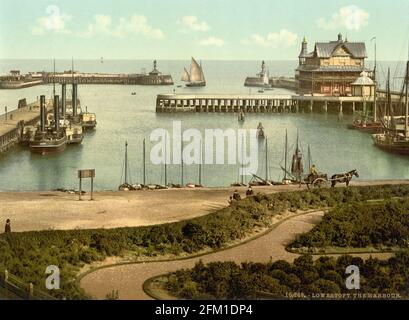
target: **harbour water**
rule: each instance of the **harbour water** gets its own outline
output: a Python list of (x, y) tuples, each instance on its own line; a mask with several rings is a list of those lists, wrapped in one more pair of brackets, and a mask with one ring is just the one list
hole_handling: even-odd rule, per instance
[[(96, 168), (95, 190), (116, 190), (121, 181), (125, 140), (129, 145), (128, 150), (131, 178), (134, 183), (142, 181), (142, 140), (146, 138), (148, 155), (154, 143), (148, 140), (153, 129), (162, 128), (172, 131), (173, 120), (181, 120), (183, 129), (196, 128), (203, 133), (205, 129), (236, 129), (240, 128), (255, 129), (261, 121), (268, 138), (268, 174), (270, 179), (279, 180), (284, 176), (279, 166), (283, 165), (285, 130), (288, 130), (290, 156), (298, 130), (302, 151), (307, 154), (307, 144), (311, 146), (312, 159), (320, 171), (331, 174), (357, 169), (362, 180), (409, 178), (409, 158), (385, 153), (374, 146), (370, 135), (345, 128), (352, 119), (352, 115), (345, 115), (341, 118), (336, 114), (248, 114), (243, 124), (238, 123), (236, 114), (203, 113), (175, 114), (155, 114), (156, 94), (176, 91), (180, 93), (198, 92), (202, 93), (259, 94), (257, 90), (244, 87), (244, 78), (259, 71), (260, 61), (204, 61), (203, 65), (207, 86), (202, 88), (177, 88), (183, 67), (190, 63), (186, 61), (158, 61), (158, 70), (172, 74), (176, 86), (145, 86), (89, 85), (79, 86), (79, 96), (82, 106), (97, 114), (98, 125), (96, 130), (85, 135), (83, 144), (79, 146), (69, 146), (64, 153), (46, 156), (33, 155), (28, 149), (18, 147), (0, 157), (0, 190), (49, 190), (57, 188), (78, 188), (77, 169)], [(85, 72), (108, 72), (139, 73), (143, 67), (150, 72), (152, 61), (80, 61), (76, 62), (75, 69)], [(239, 180), (239, 165), (203, 165), (202, 184), (209, 186), (227, 186)], [(52, 95), (52, 89), (51, 85), (15, 90), (0, 90), (0, 109), (7, 105), (10, 110), (15, 108), (19, 98), (27, 98), (28, 102), (35, 101), (40, 94)], [(23, 72), (45, 70), (52, 71), (52, 61), (39, 60), (29, 61), (0, 60), (0, 71), (4, 73), (12, 69), (19, 69)], [(293, 76), (297, 61), (266, 61), (271, 76)], [(148, 157), (147, 170), (147, 183), (164, 183), (164, 166), (151, 164)], [(184, 167), (184, 182), (198, 182), (198, 165)], [(171, 164), (168, 168), (168, 182), (180, 184), (180, 166)], [(263, 143), (259, 147), (259, 176), (265, 177), (265, 147)], [(57, 71), (70, 70), (71, 61), (57, 61)], [(275, 89), (264, 93), (289, 93), (283, 89)], [(396, 67), (396, 63), (390, 63), (391, 67)], [(60, 93), (60, 85), (55, 89)]]

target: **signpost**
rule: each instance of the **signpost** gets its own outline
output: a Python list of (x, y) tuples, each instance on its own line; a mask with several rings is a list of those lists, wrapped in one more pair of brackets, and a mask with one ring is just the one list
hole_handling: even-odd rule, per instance
[(95, 177), (95, 169), (88, 169), (84, 170), (78, 170), (79, 186), (79, 200), (83, 200), (81, 199), (82, 193), (82, 179), (85, 178), (90, 178), (91, 180), (91, 199), (89, 200), (94, 200), (93, 197), (93, 180)]

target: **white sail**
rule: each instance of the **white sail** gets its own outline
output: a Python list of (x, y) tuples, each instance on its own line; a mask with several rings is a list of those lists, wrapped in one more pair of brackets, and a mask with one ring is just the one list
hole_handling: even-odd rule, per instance
[(201, 67), (192, 56), (191, 68), (190, 77), (190, 82), (205, 82), (205, 80), (203, 72)]
[(185, 67), (182, 75), (181, 80), (182, 81), (188, 82), (190, 81), (190, 77), (188, 72)]

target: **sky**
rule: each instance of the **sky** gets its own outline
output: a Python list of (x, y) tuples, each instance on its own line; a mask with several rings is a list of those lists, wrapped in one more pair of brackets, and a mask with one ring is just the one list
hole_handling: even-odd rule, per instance
[(338, 33), (342, 33), (349, 41), (366, 41), (369, 59), (374, 59), (374, 41), (370, 40), (376, 36), (378, 60), (406, 60), (409, 40), (409, 0), (357, 0), (353, 1), (335, 0), (200, 0), (17, 0), (0, 0), (0, 59), (69, 59), (73, 56), (77, 59), (150, 59), (188, 59), (191, 55), (203, 60), (296, 60), (300, 50), (300, 43), (305, 35), (307, 40), (311, 52), (315, 41), (336, 40)]

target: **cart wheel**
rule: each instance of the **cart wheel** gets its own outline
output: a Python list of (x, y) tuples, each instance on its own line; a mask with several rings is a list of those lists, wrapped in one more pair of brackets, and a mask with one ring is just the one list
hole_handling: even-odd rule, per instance
[(328, 181), (322, 178), (318, 178), (314, 180), (313, 185), (314, 188), (326, 188), (327, 186)]

